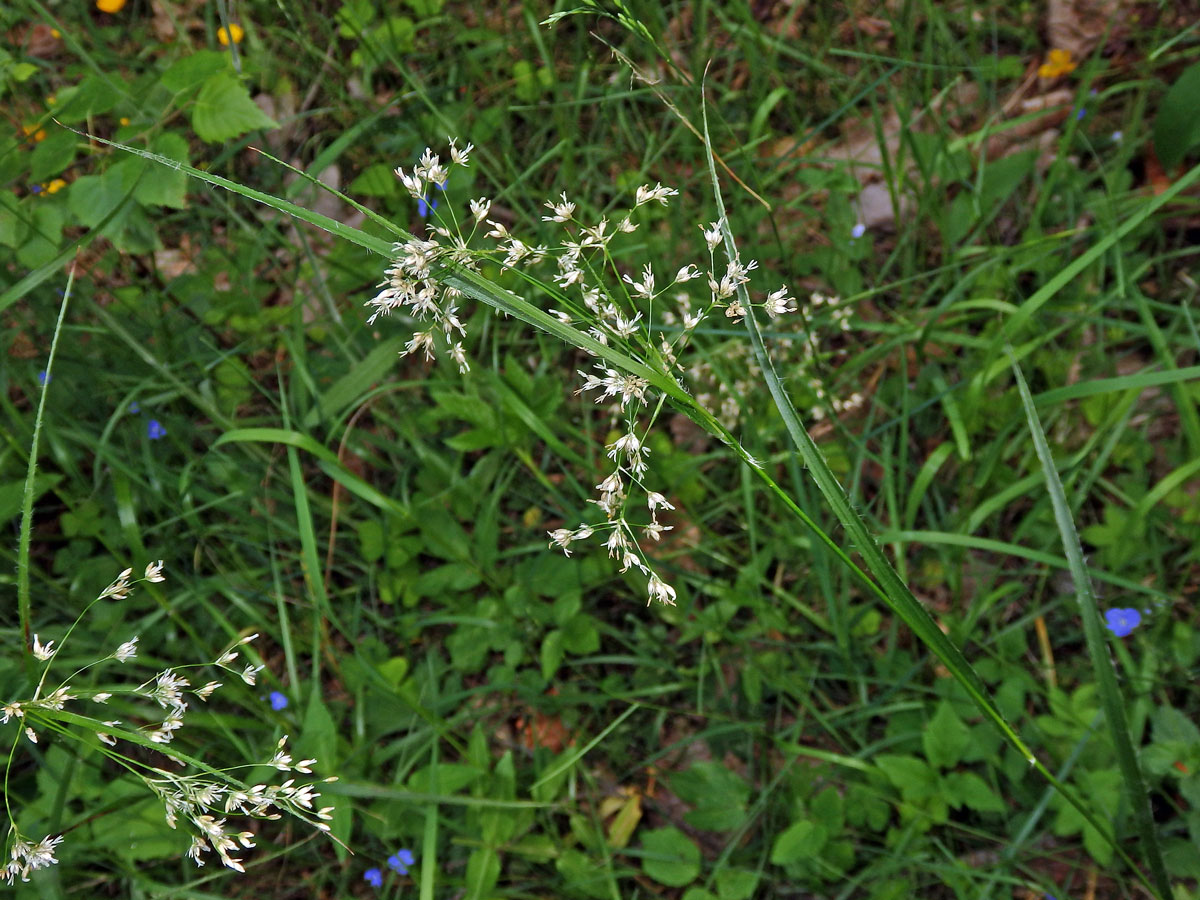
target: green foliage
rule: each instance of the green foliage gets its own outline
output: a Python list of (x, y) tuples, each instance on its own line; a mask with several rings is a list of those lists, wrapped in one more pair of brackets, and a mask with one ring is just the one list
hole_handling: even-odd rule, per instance
[(1187, 154), (1200, 143), (1200, 122), (1197, 121), (1195, 99), (1200, 92), (1200, 63), (1194, 63), (1183, 71), (1172, 84), (1159, 103), (1154, 119), (1153, 134), (1155, 152), (1165, 168), (1172, 169), (1179, 165)]
[[(450, 134), (477, 144), (471, 169), (456, 171), (439, 210), (470, 224), (462, 197), (492, 197), (492, 217), (536, 244), (558, 240), (542, 205), (565, 189), (586, 222), (613, 213), (641, 183), (679, 186), (680, 204), (650, 211), (615, 273), (696, 261), (696, 224), (716, 219), (697, 130), (708, 114), (733, 236), (760, 265), (752, 288), (792, 287), (804, 312), (760, 323), (780, 377), (828, 465), (913, 594), (976, 670), (997, 710), (1141, 865), (1144, 861), (1041, 471), (1004, 353), (1011, 346), (1026, 375), (1102, 607), (1138, 608), (1143, 624), (1125, 639), (1105, 636), (1154, 808), (1166, 868), (1181, 896), (1197, 872), (1200, 794), (1193, 608), (1200, 431), (1185, 189), (1158, 207), (1141, 165), (1149, 116), (1156, 153), (1173, 176), (1197, 143), (1184, 109), (1196, 71), (1173, 38), (1135, 27), (1064, 81), (1088, 110), (1052, 129), (1007, 102), (1044, 49), (1030, 11), (1001, 5), (887, 10), (868, 30), (837, 5), (813, 4), (785, 21), (725, 3), (593, 5), (542, 28), (535, 5), (501, 17), (489, 5), (410, 0), (396, 9), (354, 0), (328, 12), (241, 4), (250, 36), (235, 56), (216, 42), (220, 8), (171, 24), (149, 8), (109, 14), (21, 1), (0, 16), (13, 41), (0, 52), (0, 90), (14, 126), (0, 138), (4, 427), (0, 508), (19, 515), (36, 400), (47, 398), (29, 559), (5, 558), (32, 576), (35, 629), (56, 639), (114, 568), (167, 554), (173, 587), (99, 605), (73, 639), (82, 664), (137, 632), (163, 666), (215, 652), (227, 634), (263, 633), (263, 684), (213, 697), (179, 738), (196, 754), (252, 762), (283, 733), (338, 778), (332, 833), (355, 853), (266, 824), (244, 890), (275, 890), (274, 847), (295, 855), (312, 894), (359, 895), (366, 867), (383, 867), (386, 891), (611, 898), (656, 888), (690, 900), (748, 900), (790, 890), (873, 897), (1071, 895), (1096, 863), (1120, 894), (1137, 880), (1101, 832), (1012, 752), (887, 608), (714, 441), (667, 407), (648, 436), (652, 478), (677, 505), (655, 557), (680, 591), (677, 609), (653, 608), (599, 550), (547, 551), (547, 532), (584, 521), (615, 429), (607, 407), (573, 395), (589, 359), (516, 321), (461, 303), (471, 372), (397, 358), (412, 329), (399, 312), (365, 327), (362, 312), (396, 232), (367, 219), (361, 244), (341, 242), (191, 176), (185, 167), (320, 209), (332, 222), (358, 224), (358, 210), (304, 180), (321, 177), (402, 229), (427, 236), (430, 224), (392, 173)], [(120, 878), (142, 894), (191, 882), (185, 843), (85, 730), (86, 748), (47, 739), (34, 749), (8, 724), (19, 748), (8, 790), (25, 833), (67, 833), (57, 870), (34, 873), (44, 894)], [(794, 458), (739, 325), (712, 319), (695, 335), (683, 378), (812, 520), (856, 560), (861, 554)], [(77, 283), (47, 393), (38, 387), (65, 266), (76, 259)], [(0, 661), (0, 702), (28, 688), (20, 653)], [(495, 264), (484, 271), (543, 310), (556, 304)], [(409, 876), (391, 872), (383, 860), (404, 846), (418, 858)], [(58, 28), (53, 51), (36, 50), (29, 25)], [(178, 168), (115, 150), (89, 134), (173, 160)], [(870, 220), (864, 186), (900, 211)], [(0, 623), (15, 648), (24, 638), (12, 603)], [(663, 308), (654, 310), (655, 338), (673, 335)], [(246, 147), (264, 147), (303, 174), (276, 166)], [(812, 292), (841, 294), (840, 304), (807, 303)], [(279, 688), (291, 704), (274, 711), (264, 698)], [(635, 62), (637, 78), (593, 34)]]

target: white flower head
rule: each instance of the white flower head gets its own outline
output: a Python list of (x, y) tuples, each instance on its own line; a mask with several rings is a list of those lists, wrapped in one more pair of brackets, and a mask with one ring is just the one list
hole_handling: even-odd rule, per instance
[(655, 600), (671, 606), (675, 605), (676, 592), (673, 588), (662, 581), (656, 573), (651, 573), (648, 585), (648, 605)]
[(566, 556), (570, 556), (571, 552), (569, 548), (571, 541), (575, 539), (575, 534), (572, 530), (564, 528), (560, 528), (555, 530), (547, 532), (551, 539), (550, 544), (551, 547), (557, 546), (561, 548)]
[(667, 501), (663, 494), (655, 491), (649, 491), (647, 495), (648, 508), (653, 511), (659, 508), (670, 510), (676, 509), (671, 503)]
[(798, 311), (795, 298), (789, 295), (787, 287), (782, 285), (779, 289), (768, 295), (763, 307), (771, 318), (775, 318), (781, 315)]
[(560, 194), (561, 201), (557, 203), (548, 200), (544, 205), (553, 212), (553, 216), (543, 216), (542, 221), (563, 223), (569, 221), (573, 215), (576, 208), (576, 204), (568, 200), (565, 191)]
[(707, 229), (700, 225), (703, 237), (710, 252), (712, 252), (722, 240), (722, 232), (723, 218), (711, 223)]
[(457, 138), (448, 138), (451, 163), (464, 167), (468, 166), (470, 153), (474, 148), (473, 144), (468, 142), (466, 146), (460, 150), (456, 145)]
[(35, 632), (33, 640), (32, 653), (39, 661), (48, 661), (53, 657), (56, 651), (53, 647), (54, 641), (49, 641), (44, 645), (40, 642), (38, 634)]
[(480, 222), (484, 220), (490, 212), (491, 206), (491, 202), (488, 198), (482, 197), (470, 201), (470, 210), (476, 222)]
[(678, 191), (673, 188), (665, 187), (658, 182), (652, 189), (649, 185), (642, 185), (637, 189), (635, 207), (639, 207), (647, 203), (656, 201), (665, 207), (667, 204), (667, 197), (678, 196)]
[(161, 574), (164, 566), (164, 561), (160, 559), (158, 561), (149, 563), (145, 569), (145, 579), (150, 582), (157, 583), (165, 581), (165, 577)]
[(655, 281), (655, 277), (651, 266), (648, 262), (643, 268), (641, 281), (636, 281), (627, 273), (622, 276), (622, 280), (631, 286), (633, 295), (647, 299), (653, 299), (654, 295)]
[(112, 656), (118, 661), (123, 663), (136, 656), (137, 646), (139, 636), (135, 636), (130, 640), (120, 645)]

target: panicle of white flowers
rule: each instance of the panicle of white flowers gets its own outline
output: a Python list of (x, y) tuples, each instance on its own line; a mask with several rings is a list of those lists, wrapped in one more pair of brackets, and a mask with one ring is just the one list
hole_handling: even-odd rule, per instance
[[(470, 200), (471, 233), (464, 237), (443, 226), (433, 229), (435, 237), (414, 238), (397, 245), (380, 292), (366, 304), (374, 309), (368, 321), (400, 309), (419, 323), (403, 353), (421, 353), (429, 360), (446, 350), (464, 373), (469, 369), (460, 337), (465, 336), (456, 309), (457, 293), (439, 286), (440, 268), (447, 263), (475, 270), (480, 258), (490, 258), (504, 268), (531, 267), (551, 258), (555, 269), (549, 276), (567, 298), (562, 308), (549, 310), (559, 321), (580, 328), (600, 345), (616, 346), (645, 365), (675, 379), (684, 371), (678, 360), (702, 321), (719, 312), (727, 320), (739, 321), (749, 313), (745, 288), (758, 262), (719, 252), (727, 228), (723, 219), (700, 227), (707, 252), (706, 265), (690, 263), (677, 268), (672, 278), (651, 260), (622, 274), (614, 284), (603, 284), (602, 275), (616, 267), (608, 250), (613, 240), (639, 228), (633, 217), (640, 207), (656, 204), (666, 207), (679, 191), (659, 183), (637, 187), (630, 210), (622, 214), (589, 218), (565, 192), (545, 201), (542, 221), (561, 225), (565, 233), (558, 246), (548, 247), (525, 240), (506, 222), (488, 218), (493, 208), (487, 197)], [(604, 521), (548, 531), (549, 543), (569, 556), (575, 544), (603, 531), (604, 545), (623, 573), (634, 567), (647, 577), (648, 601), (674, 605), (677, 593), (654, 570), (640, 540), (658, 541), (672, 527), (660, 520), (660, 512), (674, 509), (664, 496), (644, 483), (650, 474), (648, 438), (655, 414), (650, 405), (656, 401), (647, 378), (621, 372), (598, 360), (591, 372), (579, 371), (583, 384), (576, 393), (591, 393), (596, 403), (608, 404), (613, 434), (604, 448), (612, 467), (597, 485), (597, 495), (589, 501), (601, 511)], [(411, 173), (396, 169), (402, 184), (414, 198), (426, 198), (430, 184), (445, 185), (446, 170), (429, 148)], [(786, 284), (753, 304), (774, 321), (799, 313), (799, 305)], [(486, 222), (485, 237), (495, 242), (493, 250), (471, 251), (467, 245), (481, 222)], [(725, 391), (718, 403), (724, 418), (737, 413), (739, 391)], [(631, 493), (645, 496), (649, 521), (632, 512)], [(702, 278), (708, 295), (693, 298), (687, 284)], [(451, 141), (451, 164), (466, 164), (457, 158)]]
[[(435, 228), (434, 232), (448, 241), (444, 244), (432, 239), (411, 238), (394, 246), (392, 263), (385, 271), (385, 280), (378, 286), (383, 289), (365, 304), (373, 309), (368, 324), (397, 310), (421, 324), (400, 355), (421, 352), (427, 361), (434, 359), (437, 351), (438, 332), (449, 345), (450, 354), (463, 374), (470, 369), (461, 343), (451, 343), (452, 334), (465, 335), (465, 329), (457, 316), (454, 302), (460, 295), (456, 290), (442, 286), (433, 275), (446, 262), (475, 270), (477, 263), (475, 257), (466, 251), (465, 244), (453, 238), (446, 228)], [(410, 174), (400, 167), (394, 171), (404, 188), (412, 197), (421, 200), (427, 197), (431, 186), (445, 188), (450, 169), (427, 147), (418, 164)], [(449, 140), (450, 166), (467, 167), (473, 144), (459, 150), (454, 139)], [(471, 210), (476, 224), (486, 219), (491, 201), (481, 198), (471, 202)]]
[[(245, 872), (242, 858), (232, 854), (254, 846), (254, 832), (236, 830), (228, 817), (236, 815), (252, 819), (277, 820), (285, 813), (299, 818), (318, 830), (328, 833), (333, 807), (316, 808), (314, 801), (321, 796), (315, 788), (320, 782), (297, 783), (295, 779), (288, 779), (279, 784), (257, 784), (243, 787), (231, 782), (216, 781), (208, 774), (182, 775), (156, 769), (146, 782), (163, 803), (166, 823), (176, 829), (181, 819), (190, 824), (194, 834), (186, 855), (199, 866), (206, 864), (205, 854), (215, 853), (223, 865), (239, 872)], [(277, 743), (274, 756), (265, 763), (280, 771), (310, 774), (315, 759), (294, 761), (286, 750), (286, 736)], [(333, 782), (336, 778), (326, 778), (324, 782)]]
[(5, 865), (2, 878), (10, 887), (18, 877), (23, 882), (30, 882), (29, 874), (33, 871), (56, 864), (55, 850), (64, 838), (60, 835), (52, 837), (48, 835), (35, 843), (25, 838), (11, 825), (8, 837), (11, 841), (9, 852), (9, 862)]
[[(280, 784), (244, 785), (219, 770), (208, 770), (202, 775), (175, 774), (143, 764), (145, 771), (139, 772), (145, 783), (163, 801), (166, 820), (174, 828), (182, 818), (195, 832), (187, 856), (203, 866), (205, 853), (214, 852), (225, 866), (244, 873), (239, 850), (253, 847), (254, 832), (234, 830), (228, 823), (230, 815), (277, 820), (283, 813), (296, 816), (321, 832), (329, 832), (333, 807), (315, 808), (314, 801), (320, 796), (313, 782), (298, 783), (293, 777)], [(167, 668), (135, 687), (114, 690), (155, 703), (166, 712), (161, 722), (138, 728), (143, 739), (157, 745), (169, 745), (183, 725), (188, 708), (187, 694), (206, 700), (222, 683), (214, 679), (197, 688), (175, 668)], [(0, 703), (0, 726), (15, 720), (32, 743), (40, 740), (33, 724), (54, 724), (56, 731), (63, 731), (61, 718), (54, 715), (81, 697), (97, 703), (107, 703), (114, 691), (75, 690), (65, 682), (43, 694), (40, 683), (32, 698)], [(3, 879), (10, 886), (17, 877), (28, 882), (30, 872), (56, 863), (55, 850), (63, 837), (47, 837), (35, 843), (18, 833), (13, 825), (9, 837), (9, 861), (3, 871)], [(234, 642), (211, 664), (237, 674), (250, 685), (264, 666), (249, 664), (239, 671), (231, 667), (240, 649), (259, 636), (253, 633)], [(294, 760), (286, 747), (286, 737), (278, 742), (272, 755), (265, 763), (282, 772), (311, 775), (316, 759)], [(104, 747), (116, 747), (123, 724), (120, 720), (91, 720), (94, 734)], [(97, 599), (127, 597), (132, 570), (127, 568)], [(103, 659), (124, 663), (137, 657), (138, 636), (134, 636)], [(56, 655), (52, 640), (43, 644), (35, 634), (30, 652), (47, 663)], [(164, 581), (162, 560), (147, 565), (143, 580), (156, 583)], [(427, 171), (437, 174), (436, 159), (422, 159)], [(182, 765), (182, 760), (164, 747), (163, 754)], [(452, 149), (452, 157), (465, 158), (466, 150)], [(131, 759), (125, 753), (120, 757), (127, 766)]]

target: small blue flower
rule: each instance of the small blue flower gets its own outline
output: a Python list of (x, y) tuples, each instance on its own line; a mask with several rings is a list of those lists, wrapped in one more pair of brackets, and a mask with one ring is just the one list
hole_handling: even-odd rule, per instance
[(158, 440), (167, 435), (167, 430), (155, 419), (149, 419), (147, 426), (147, 435), (150, 440)]
[(38, 373), (38, 380), (40, 385), (44, 387), (46, 385), (50, 382), (51, 378), (50, 374), (45, 370), (43, 370)]
[(141, 410), (139, 401), (132, 401), (128, 407), (128, 412), (131, 414), (138, 414)]
[(395, 854), (389, 857), (386, 864), (395, 871), (402, 875), (408, 875), (408, 867), (414, 864), (415, 859), (412, 853), (409, 849), (401, 849)]
[(854, 225), (850, 233), (852, 239), (857, 239), (862, 237), (866, 231), (866, 227), (864, 223), (859, 222)]
[(381, 887), (383, 878), (381, 870), (377, 867), (373, 867), (366, 870), (362, 878), (376, 888)]
[(272, 709), (276, 711), (280, 711), (288, 707), (289, 701), (286, 695), (278, 691), (271, 691), (268, 697)]
[(1117, 130), (1111, 133), (1111, 139), (1113, 143), (1120, 143), (1123, 137), (1123, 131)]
[(1141, 615), (1138, 610), (1131, 608), (1113, 608), (1105, 612), (1106, 625), (1116, 636), (1122, 638), (1130, 634), (1141, 622)]
[(41, 184), (35, 184), (30, 187), (30, 192), (35, 195), (43, 192), (44, 188)]
[(1085, 108), (1080, 108), (1076, 113), (1075, 117), (1077, 121), (1082, 120), (1086, 116), (1087, 112)]
[[(418, 213), (422, 218), (426, 218), (431, 211), (438, 208), (438, 202), (436, 198), (431, 198), (428, 193), (423, 197), (418, 199)], [(435, 186), (440, 190), (445, 191), (445, 186), (440, 184)]]

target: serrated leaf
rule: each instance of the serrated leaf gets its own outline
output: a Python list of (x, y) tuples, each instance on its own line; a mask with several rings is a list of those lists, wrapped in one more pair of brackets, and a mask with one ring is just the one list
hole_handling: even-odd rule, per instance
[(956, 772), (946, 775), (944, 782), (947, 799), (955, 808), (965, 806), (978, 812), (1003, 812), (1005, 807), (1001, 799), (981, 777), (971, 772)]
[(1152, 715), (1153, 736), (1155, 743), (1175, 741), (1190, 745), (1200, 745), (1200, 728), (1180, 710), (1170, 706), (1163, 706), (1156, 709)]
[(936, 773), (923, 761), (912, 756), (892, 755), (885, 754), (876, 758), (876, 764), (884, 773), (892, 784), (900, 790), (903, 797), (910, 802), (916, 802), (936, 795), (940, 788)]
[(931, 766), (940, 769), (950, 769), (958, 764), (970, 743), (970, 730), (954, 711), (952, 705), (947, 701), (942, 701), (922, 734), (922, 742), (926, 757)]
[(211, 50), (200, 50), (171, 64), (161, 77), (160, 82), (167, 90), (178, 93), (203, 83), (214, 74), (231, 69), (227, 54)]
[(264, 113), (252, 100), (247, 89), (231, 72), (220, 72), (209, 77), (202, 86), (192, 110), (192, 125), (197, 135), (204, 141), (215, 143), (234, 138), (256, 129), (278, 127), (277, 123)]
[(25, 241), (17, 251), (17, 260), (24, 267), (33, 269), (47, 263), (57, 255), (64, 221), (63, 213), (57, 205), (35, 205)]
[(380, 163), (369, 166), (351, 182), (347, 189), (347, 193), (360, 195), (368, 197), (391, 197), (397, 194), (399, 187), (399, 182), (391, 166)]

